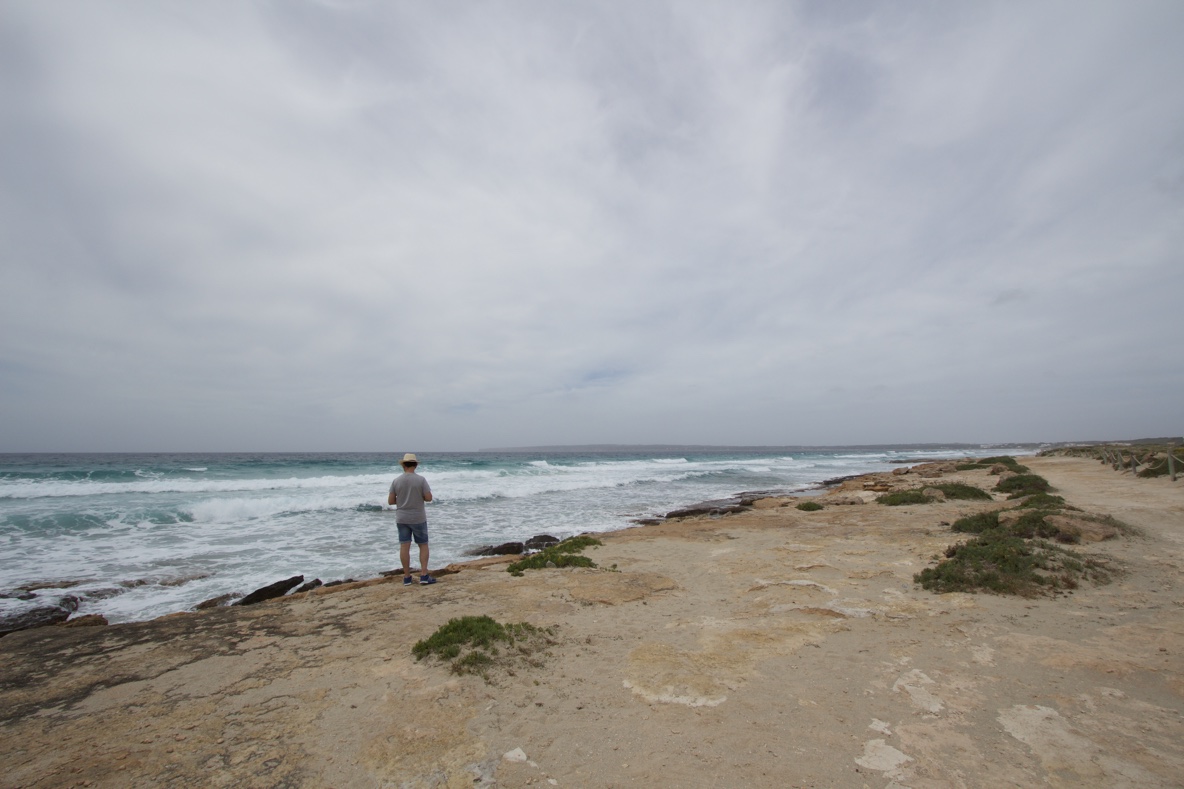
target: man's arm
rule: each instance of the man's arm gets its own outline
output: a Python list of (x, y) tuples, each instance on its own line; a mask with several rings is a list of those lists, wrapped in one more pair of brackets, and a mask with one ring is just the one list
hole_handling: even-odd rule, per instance
[(388, 492), (388, 506), (396, 506), (396, 496), (393, 489)]
[(432, 493), (430, 491), (426, 491), (423, 495), (423, 500), (426, 502), (431, 502), (433, 499)]

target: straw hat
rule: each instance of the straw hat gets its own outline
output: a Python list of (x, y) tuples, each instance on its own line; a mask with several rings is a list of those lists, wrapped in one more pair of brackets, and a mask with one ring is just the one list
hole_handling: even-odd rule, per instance
[(406, 453), (403, 458), (401, 462), (402, 464), (411, 463), (418, 463), (416, 455), (412, 453)]

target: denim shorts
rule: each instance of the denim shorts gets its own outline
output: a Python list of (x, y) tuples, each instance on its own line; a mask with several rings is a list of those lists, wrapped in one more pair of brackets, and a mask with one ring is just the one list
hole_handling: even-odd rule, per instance
[(416, 544), (428, 544), (427, 522), (415, 524), (407, 524), (399, 523), (397, 524), (400, 543), (410, 543), (413, 537)]

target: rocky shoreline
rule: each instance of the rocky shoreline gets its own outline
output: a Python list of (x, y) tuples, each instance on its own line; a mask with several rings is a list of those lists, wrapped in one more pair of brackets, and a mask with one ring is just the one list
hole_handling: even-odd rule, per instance
[[(99, 626), (109, 624), (107, 618), (97, 614), (73, 616), (86, 599), (102, 599), (149, 582), (143, 580), (123, 581), (109, 589), (82, 596), (61, 595), (52, 601), (14, 614), (0, 615), (0, 637), (25, 629), (48, 626)], [(261, 587), (247, 594), (226, 593), (197, 603), (191, 610), (204, 610), (217, 607), (250, 605), (323, 587), (327, 588), (356, 583), (361, 579), (347, 578), (324, 582), (318, 577), (305, 582), (305, 575), (295, 575)], [(706, 501), (671, 511), (662, 517), (638, 518), (631, 521), (637, 525), (656, 525), (666, 520), (702, 515), (718, 516), (746, 511), (760, 498), (789, 495), (785, 490), (744, 491), (726, 499)], [(484, 545), (468, 550), (465, 555), (477, 557), (520, 555), (540, 550), (558, 542), (558, 538), (542, 533), (521, 541), (511, 541), (496, 545)], [(88, 582), (83, 580), (33, 582), (0, 592), (0, 598), (34, 600), (42, 590), (66, 590)], [(863, 475), (855, 475), (822, 481), (816, 489), (826, 489)], [(178, 584), (199, 579), (206, 576), (188, 576), (164, 583)], [(401, 573), (400, 569), (382, 572), (382, 578)], [(441, 568), (430, 570), (434, 574), (448, 574), (452, 570)]]

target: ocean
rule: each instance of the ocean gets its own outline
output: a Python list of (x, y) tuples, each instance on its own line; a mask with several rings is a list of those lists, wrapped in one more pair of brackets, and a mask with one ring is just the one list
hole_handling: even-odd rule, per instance
[[(55, 603), (67, 594), (80, 599), (77, 614), (103, 614), (111, 623), (141, 620), (190, 609), (204, 600), (230, 593), (241, 595), (280, 579), (299, 574), (324, 581), (372, 578), (399, 566), (394, 511), (384, 503), (400, 454), (352, 453), (248, 454), (0, 454), (0, 616)], [(500, 451), (465, 453), (420, 453), (419, 473), (428, 479), (436, 499), (428, 507), (433, 568), (464, 559), (472, 548), (545, 534), (561, 538), (588, 531), (608, 531), (632, 527), (634, 519), (662, 515), (676, 508), (749, 491), (805, 492), (832, 478), (894, 468), (894, 461), (1028, 453), (1032, 450), (992, 446), (940, 448), (917, 447), (816, 450)]]

